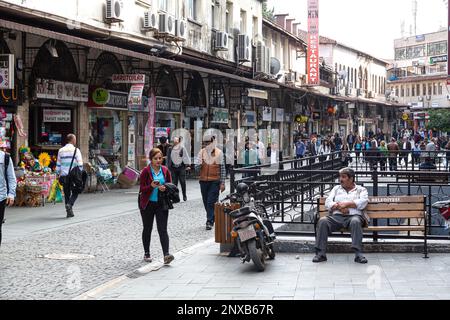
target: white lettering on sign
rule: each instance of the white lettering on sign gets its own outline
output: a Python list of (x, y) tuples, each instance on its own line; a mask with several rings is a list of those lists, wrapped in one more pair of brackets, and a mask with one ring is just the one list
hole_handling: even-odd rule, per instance
[(52, 109), (44, 109), (43, 112), (43, 122), (57, 122), (70, 123), (71, 121), (71, 112), (70, 110)]
[(400, 203), (400, 198), (398, 197), (388, 197), (384, 198), (370, 198), (370, 202), (374, 202), (383, 203), (387, 202), (396, 203)]
[(144, 84), (145, 82), (145, 75), (143, 74), (113, 74), (112, 77), (112, 82), (115, 83), (125, 83), (140, 84)]

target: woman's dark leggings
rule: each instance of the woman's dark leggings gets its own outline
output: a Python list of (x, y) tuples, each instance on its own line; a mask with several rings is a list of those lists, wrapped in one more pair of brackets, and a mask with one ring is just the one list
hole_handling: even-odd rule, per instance
[(168, 210), (162, 210), (161, 206), (157, 203), (150, 202), (145, 210), (141, 211), (141, 215), (143, 223), (143, 229), (142, 238), (145, 254), (150, 253), (150, 244), (154, 218), (156, 216), (157, 227), (164, 256), (169, 255), (169, 238), (167, 230), (168, 216)]
[(0, 244), (1, 246), (2, 236), (2, 226), (4, 218), (5, 209), (6, 205), (6, 200), (0, 202)]

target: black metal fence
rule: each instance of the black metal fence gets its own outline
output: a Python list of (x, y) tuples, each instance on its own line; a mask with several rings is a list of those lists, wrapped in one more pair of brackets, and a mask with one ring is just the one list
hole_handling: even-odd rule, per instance
[[(381, 161), (385, 161), (379, 154), (368, 152), (364, 155), (364, 159), (356, 159), (355, 153), (350, 153), (353, 159), (350, 163), (347, 152), (338, 152), (323, 156), (319, 156), (295, 160), (285, 161), (273, 166), (268, 165), (251, 167), (231, 170), (231, 188), (232, 193), (236, 185), (241, 182), (250, 183), (264, 181), (268, 183), (256, 185), (255, 196), (257, 201), (265, 206), (273, 222), (278, 226), (276, 233), (286, 235), (314, 235), (315, 214), (317, 210), (317, 199), (327, 195), (332, 188), (338, 184), (338, 171), (347, 165), (356, 170), (356, 181), (358, 185), (362, 185), (367, 188), (370, 196), (421, 195), (425, 195), (428, 218), (428, 236), (432, 239), (450, 239), (445, 220), (440, 215), (431, 205), (435, 202), (450, 198), (450, 175), (447, 155), (439, 152), (422, 152), (419, 163), (411, 164), (412, 156), (408, 154), (408, 170), (403, 163), (392, 172), (389, 167), (383, 167)], [(375, 239), (385, 237), (406, 238), (422, 238), (422, 236), (409, 233), (405, 234), (371, 234)], [(384, 221), (373, 221), (374, 225), (393, 224), (401, 224), (405, 221), (392, 221), (388, 219)], [(395, 157), (397, 161), (406, 153), (399, 152)], [(428, 163), (435, 164), (432, 170), (427, 168)], [(391, 156), (391, 163), (395, 156)], [(421, 163), (427, 163), (424, 167)]]

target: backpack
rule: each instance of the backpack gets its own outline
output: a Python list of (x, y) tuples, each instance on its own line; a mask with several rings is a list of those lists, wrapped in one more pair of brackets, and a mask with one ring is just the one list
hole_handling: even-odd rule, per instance
[(4, 170), (4, 176), (6, 184), (7, 192), (8, 195), (9, 193), (9, 184), (7, 174), (7, 170), (9, 165), (10, 159), (10, 155), (5, 152)]
[(75, 157), (77, 150), (77, 148), (75, 148), (74, 154), (72, 158), (71, 164), (69, 170), (68, 178), (70, 182), (71, 188), (71, 189), (77, 193), (81, 193), (84, 189), (87, 176), (86, 172), (79, 167), (78, 165), (76, 166), (72, 169), (72, 167)]

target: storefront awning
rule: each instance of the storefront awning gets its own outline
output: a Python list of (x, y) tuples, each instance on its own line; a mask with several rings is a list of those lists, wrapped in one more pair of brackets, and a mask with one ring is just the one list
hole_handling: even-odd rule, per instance
[(93, 48), (142, 60), (149, 61), (182, 69), (184, 69), (211, 74), (236, 80), (253, 85), (266, 88), (279, 88), (279, 85), (246, 78), (220, 71), (180, 62), (145, 54), (90, 40), (40, 28), (0, 19), (0, 27), (11, 29), (36, 35), (82, 46)]

